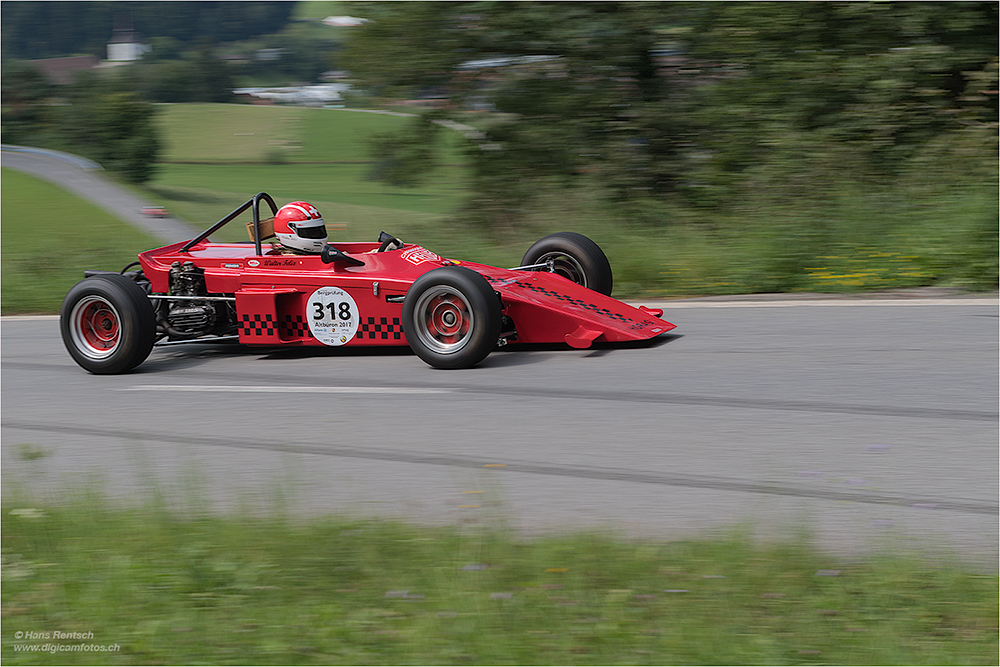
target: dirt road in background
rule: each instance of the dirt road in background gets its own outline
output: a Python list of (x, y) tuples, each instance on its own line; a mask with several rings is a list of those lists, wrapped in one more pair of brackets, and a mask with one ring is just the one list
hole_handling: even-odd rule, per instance
[(133, 225), (165, 243), (171, 243), (192, 238), (200, 231), (187, 223), (171, 217), (153, 218), (141, 213), (143, 207), (158, 202), (148, 202), (109, 179), (99, 165), (79, 156), (37, 148), (3, 145), (0, 160), (0, 166), (21, 171), (50, 182), (72, 193), (85, 199), (114, 216)]

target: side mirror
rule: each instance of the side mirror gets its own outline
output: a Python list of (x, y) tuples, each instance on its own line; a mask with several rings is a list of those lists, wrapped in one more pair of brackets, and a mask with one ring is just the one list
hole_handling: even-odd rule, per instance
[(384, 252), (388, 250), (396, 250), (402, 248), (404, 245), (402, 241), (395, 237), (381, 230), (378, 240), (380, 244), (379, 252)]
[(323, 249), (321, 253), (321, 258), (323, 262), (328, 264), (335, 263), (340, 263), (352, 266), (363, 266), (366, 264), (361, 260), (347, 255), (331, 244), (327, 244)]

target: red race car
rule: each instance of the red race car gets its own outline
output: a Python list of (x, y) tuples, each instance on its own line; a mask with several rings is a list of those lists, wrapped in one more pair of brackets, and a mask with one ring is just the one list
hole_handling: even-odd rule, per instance
[[(630, 306), (610, 297), (613, 276), (606, 256), (593, 241), (579, 234), (566, 232), (549, 235), (530, 246), (519, 267), (507, 269), (444, 258), (420, 246), (403, 242), (383, 232), (377, 242), (326, 243), (326, 232), (318, 211), (301, 201), (278, 208), (270, 196), (261, 192), (195, 238), (144, 252), (121, 272), (91, 271), (68, 292), (60, 312), (61, 335), (70, 354), (82, 368), (97, 374), (124, 373), (144, 362), (155, 345), (195, 342), (235, 341), (251, 346), (409, 346), (422, 360), (437, 368), (468, 368), (480, 362), (495, 348), (512, 343), (564, 343), (575, 348), (587, 348), (595, 341), (619, 342), (651, 340), (676, 327), (660, 318), (662, 310)], [(250, 208), (254, 219), (247, 225), (252, 241), (231, 243), (210, 242), (208, 237)], [(316, 254), (294, 254), (280, 244), (264, 242), (273, 236), (283, 239), (289, 233)], [(260, 218), (260, 202), (268, 204), (274, 217)], [(283, 218), (289, 209), (298, 223)]]
[(149, 205), (151, 206), (146, 206), (141, 209), (142, 214), (151, 217), (167, 217), (168, 213), (165, 207), (158, 205)]

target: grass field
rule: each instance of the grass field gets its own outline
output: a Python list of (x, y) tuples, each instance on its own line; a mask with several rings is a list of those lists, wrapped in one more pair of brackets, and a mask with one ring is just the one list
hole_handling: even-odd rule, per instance
[(10, 169), (1, 169), (3, 213), (0, 217), (0, 234), (3, 240), (0, 267), (0, 308), (3, 314), (56, 313), (68, 289), (82, 278), (85, 269), (119, 270), (136, 259), (137, 252), (160, 245), (156, 240), (76, 197), (46, 182)]
[[(998, 577), (973, 573), (938, 559), (884, 556), (846, 562), (815, 552), (802, 540), (758, 545), (737, 534), (711, 539), (635, 542), (600, 534), (575, 534), (525, 540), (496, 525), (455, 528), (423, 528), (384, 521), (329, 518), (302, 523), (274, 517), (217, 517), (187, 512), (184, 519), (157, 505), (140, 510), (114, 509), (92, 495), (62, 507), (6, 500), (3, 521), (3, 663), (8, 664), (762, 664), (997, 664)], [(86, 641), (25, 640), (14, 633), (56, 631), (87, 634)], [(45, 644), (116, 645), (116, 651), (46, 653)]]
[[(137, 190), (149, 199), (162, 203), (175, 215), (206, 227), (260, 191), (267, 191), (280, 203), (304, 199), (319, 207), (326, 220), (349, 223), (348, 231), (338, 237), (345, 240), (375, 239), (381, 229), (402, 236), (424, 228), (445, 225), (445, 218), (459, 207), (466, 190), (457, 137), (442, 132), (443, 159), (426, 186), (414, 188), (391, 187), (368, 178), (373, 167), (367, 152), (367, 141), (373, 134), (401, 128), (410, 118), (342, 110), (220, 105), (162, 105), (159, 120), (166, 144), (164, 160), (154, 181)], [(239, 230), (221, 234), (222, 239), (241, 238)]]
[(316, 18), (321, 19), (333, 15), (341, 15), (345, 14), (350, 10), (346, 2), (331, 0), (304, 0), (295, 2), (295, 6), (292, 17), (297, 19)]
[[(158, 125), (165, 140), (161, 160), (166, 163), (175, 162), (215, 164), (251, 162), (265, 164), (300, 163), (371, 163), (367, 141), (374, 134), (393, 131), (412, 121), (407, 117), (342, 109), (318, 109), (282, 106), (261, 106), (226, 104), (158, 104)], [(454, 165), (462, 160), (457, 148), (454, 132), (450, 142), (445, 134), (441, 139), (444, 152), (442, 163)]]
[(168, 162), (175, 161), (252, 162), (265, 161), (268, 151), (284, 151), (298, 136), (299, 115), (287, 112), (283, 107), (252, 107), (251, 114), (238, 105), (207, 104), (203, 105), (160, 105), (159, 125), (165, 139), (161, 160)]

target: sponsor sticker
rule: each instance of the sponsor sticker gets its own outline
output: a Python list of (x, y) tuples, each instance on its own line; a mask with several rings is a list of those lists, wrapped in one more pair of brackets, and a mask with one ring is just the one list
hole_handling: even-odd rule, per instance
[(441, 257), (434, 253), (422, 247), (415, 247), (404, 251), (400, 256), (407, 261), (415, 265), (418, 265), (422, 263), (434, 261), (440, 261)]
[(253, 267), (257, 267), (261, 264), (260, 263), (257, 259), (251, 259), (247, 261), (248, 266)]
[[(241, 268), (242, 266), (241, 264), (237, 263), (223, 263), (222, 265), (224, 268), (237, 269)], [(253, 261), (257, 261), (255, 260), (250, 260)]]
[(510, 285), (517, 282), (521, 278), (516, 278), (493, 279), (488, 279), (491, 284), (497, 287), (502, 287)]
[(351, 295), (339, 288), (330, 286), (320, 288), (311, 294), (307, 303), (307, 318), (310, 330), (315, 338), (325, 345), (334, 346), (344, 345), (354, 337), (359, 325), (359, 314), (357, 305)]

